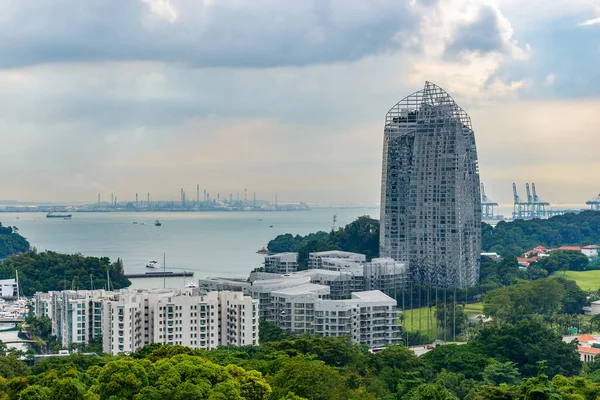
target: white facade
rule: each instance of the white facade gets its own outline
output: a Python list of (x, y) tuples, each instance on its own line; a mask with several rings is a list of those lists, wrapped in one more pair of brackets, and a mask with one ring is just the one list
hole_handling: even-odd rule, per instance
[(149, 344), (160, 343), (171, 345), (179, 344), (197, 349), (208, 349), (223, 345), (233, 345), (237, 346), (258, 344), (258, 301), (240, 292), (211, 292), (202, 296), (194, 288), (180, 289), (134, 290), (125, 289), (118, 292), (94, 291), (75, 291), (53, 292), (49, 294), (37, 293), (35, 297), (35, 310), (36, 316), (46, 315), (52, 318), (53, 333), (57, 336), (63, 347), (67, 347), (74, 343), (88, 343), (102, 334), (103, 352), (115, 354), (134, 352)]
[(17, 295), (17, 284), (15, 279), (6, 279), (4, 280), (0, 280), (0, 285), (1, 295), (0, 297), (16, 297)]
[(246, 280), (239, 279), (223, 278), (213, 277), (209, 277), (204, 279), (200, 279), (198, 283), (199, 285), (199, 289), (203, 291), (240, 291), (245, 294), (249, 294), (250, 292), (251, 283)]
[(265, 271), (269, 273), (287, 274), (296, 271), (298, 266), (298, 253), (292, 252), (285, 253), (281, 253), (265, 257), (264, 266), (265, 264)]
[(368, 291), (373, 290), (379, 290), (389, 294), (395, 296), (397, 292), (402, 290), (407, 283), (407, 272), (406, 263), (402, 262), (397, 262), (390, 258), (376, 258), (369, 262), (365, 263), (363, 268), (364, 282), (365, 282), (364, 289)]
[(310, 269), (322, 269), (323, 260), (324, 258), (329, 259), (342, 259), (356, 262), (361, 263), (366, 261), (366, 256), (363, 254), (341, 251), (328, 251), (309, 253), (308, 265)]
[(387, 345), (397, 344), (401, 339), (399, 333), (400, 325), (396, 317), (396, 301), (379, 290), (353, 293), (352, 298), (347, 300), (319, 300), (314, 303), (315, 318), (314, 327), (314, 332), (319, 335), (336, 337), (347, 336), (351, 337), (352, 342), (367, 345), (371, 347), (379, 347)]
[(399, 324), (396, 319), (396, 301), (380, 291), (371, 291), (352, 293), (351, 299), (343, 300), (337, 300), (327, 299), (329, 291), (329, 286), (308, 283), (295, 287), (273, 291), (270, 296), (269, 307), (266, 313), (266, 320), (277, 325), (283, 330), (300, 334), (304, 333), (335, 337), (348, 336), (353, 343), (365, 344), (371, 347), (395, 344), (400, 341), (399, 332)]
[(582, 247), (581, 252), (588, 257), (588, 258), (593, 259), (597, 258), (599, 253), (598, 252), (600, 248), (600, 246), (595, 245), (592, 245), (588, 246)]
[(349, 268), (357, 267), (361, 265), (364, 261), (354, 260), (356, 259), (351, 259), (333, 258), (325, 257), (321, 259), (321, 264), (320, 269), (336, 271), (340, 271)]

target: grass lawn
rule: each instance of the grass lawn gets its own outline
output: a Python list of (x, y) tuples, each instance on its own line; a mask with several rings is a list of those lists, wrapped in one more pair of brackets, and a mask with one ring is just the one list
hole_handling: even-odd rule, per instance
[[(429, 310), (426, 306), (420, 309), (408, 310), (405, 311), (404, 327), (409, 331), (417, 331), (419, 330), (423, 333), (427, 334), (431, 337), (435, 337), (435, 307), (433, 307)], [(483, 306), (482, 303), (475, 303), (471, 304), (466, 304), (465, 310), (468, 315), (478, 315), (482, 313)], [(427, 329), (428, 325), (428, 318), (429, 320), (429, 330)], [(452, 318), (452, 315), (448, 315), (448, 318)]]
[(567, 272), (559, 271), (555, 272), (552, 276), (563, 277), (563, 276), (567, 279), (576, 281), (577, 285), (584, 290), (596, 290), (600, 288), (600, 270), (594, 270), (592, 271), (565, 271)]

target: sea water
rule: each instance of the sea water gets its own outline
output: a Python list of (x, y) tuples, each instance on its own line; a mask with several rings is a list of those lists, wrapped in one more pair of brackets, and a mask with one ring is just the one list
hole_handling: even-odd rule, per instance
[[(108, 257), (113, 261), (122, 258), (126, 274), (147, 272), (145, 265), (149, 260), (156, 260), (163, 264), (163, 254), (166, 254), (166, 270), (176, 272), (189, 271), (195, 273), (193, 278), (168, 278), (168, 287), (180, 287), (186, 282), (209, 276), (246, 278), (251, 270), (262, 265), (264, 256), (255, 253), (277, 235), (287, 233), (303, 235), (321, 230), (331, 231), (333, 216), (337, 216), (337, 226), (342, 226), (363, 215), (369, 215), (378, 219), (379, 210), (375, 208), (348, 208), (344, 209), (324, 208), (306, 211), (254, 212), (181, 212), (147, 213), (126, 212), (74, 213), (71, 220), (46, 218), (44, 213), (0, 213), (0, 222), (6, 226), (17, 226), (20, 233), (39, 251), (50, 250), (63, 253), (80, 253), (87, 256)], [(162, 287), (163, 279), (135, 279), (132, 287)], [(153, 224), (156, 218), (163, 224), (159, 228)]]

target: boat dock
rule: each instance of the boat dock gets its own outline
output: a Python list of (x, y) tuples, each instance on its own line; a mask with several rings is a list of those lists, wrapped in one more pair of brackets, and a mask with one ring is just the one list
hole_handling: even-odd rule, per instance
[(141, 278), (172, 277), (193, 277), (195, 273), (186, 271), (184, 272), (172, 272), (166, 271), (168, 272), (151, 272), (136, 274), (128, 274), (124, 276), (127, 278)]

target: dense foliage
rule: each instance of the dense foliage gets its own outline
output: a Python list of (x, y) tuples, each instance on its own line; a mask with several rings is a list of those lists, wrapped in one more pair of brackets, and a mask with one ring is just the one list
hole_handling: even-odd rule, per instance
[(529, 220), (517, 220), (510, 222), (501, 221), (494, 227), (484, 223), (482, 229), (482, 247), (484, 251), (496, 252), (503, 256), (520, 256), (525, 251), (530, 250), (539, 245), (551, 248), (566, 245), (588, 245), (600, 243), (600, 211), (585, 211), (577, 214), (570, 213), (550, 218), (546, 220), (537, 219)]
[(0, 259), (6, 257), (10, 255), (21, 253), (29, 250), (30, 245), (28, 241), (18, 233), (18, 229), (15, 227), (5, 227), (0, 222)]
[[(493, 325), (483, 330), (476, 339), (466, 345), (441, 345), (420, 358), (403, 346), (391, 346), (374, 355), (363, 346), (353, 345), (343, 338), (298, 337), (246, 347), (222, 347), (211, 351), (195, 350), (180, 346), (151, 345), (130, 356), (75, 356), (47, 358), (32, 368), (27, 367), (15, 357), (10, 355), (0, 360), (0, 400), (120, 399), (295, 400), (342, 400), (465, 399), (595, 399), (600, 392), (596, 371), (600, 371), (600, 366), (591, 365), (584, 376), (573, 344), (564, 344), (556, 334), (536, 322), (522, 321), (515, 325)], [(529, 396), (528, 393), (546, 393), (553, 396)]]
[(20, 287), (24, 295), (31, 296), (36, 292), (45, 292), (54, 290), (75, 289), (90, 289), (93, 281), (93, 287), (97, 289), (107, 287), (107, 271), (110, 278), (111, 288), (119, 289), (130, 286), (131, 282), (125, 277), (122, 263), (120, 259), (113, 263), (106, 257), (99, 258), (95, 257), (85, 257), (80, 254), (61, 254), (49, 251), (40, 253), (30, 251), (10, 258), (0, 263), (0, 279), (15, 278), (15, 271), (18, 270)]
[[(482, 250), (488, 252), (496, 252), (504, 257), (521, 257), (524, 252), (541, 245), (551, 248), (566, 245), (587, 245), (600, 243), (600, 211), (585, 211), (577, 214), (567, 214), (553, 217), (549, 219), (517, 220), (509, 222), (501, 221), (494, 227), (486, 223), (482, 223)], [(368, 259), (377, 257), (379, 252), (379, 221), (373, 219), (368, 216), (363, 216), (337, 231), (312, 233), (305, 236), (287, 234), (278, 236), (267, 244), (268, 250), (272, 252), (299, 252), (300, 264), (305, 265), (309, 252), (332, 250), (341, 250), (362, 253), (366, 254)], [(584, 270), (588, 265), (579, 264), (571, 270)], [(582, 257), (579, 262), (584, 263)], [(542, 267), (551, 273), (548, 268)]]
[(329, 233), (321, 231), (304, 236), (288, 234), (278, 236), (269, 242), (267, 247), (269, 251), (278, 253), (281, 252), (299, 252), (299, 264), (306, 269), (309, 252), (315, 252), (333, 250), (339, 250), (360, 253), (366, 255), (368, 260), (378, 256), (379, 252), (379, 221), (366, 216), (363, 216), (344, 227)]
[(484, 315), (491, 317), (496, 323), (503, 322), (515, 323), (524, 318), (539, 316), (549, 321), (558, 314), (582, 314), (582, 308), (587, 302), (587, 294), (578, 287), (575, 282), (559, 278), (548, 278), (530, 281), (526, 281), (493, 290), (487, 293), (484, 298)]

